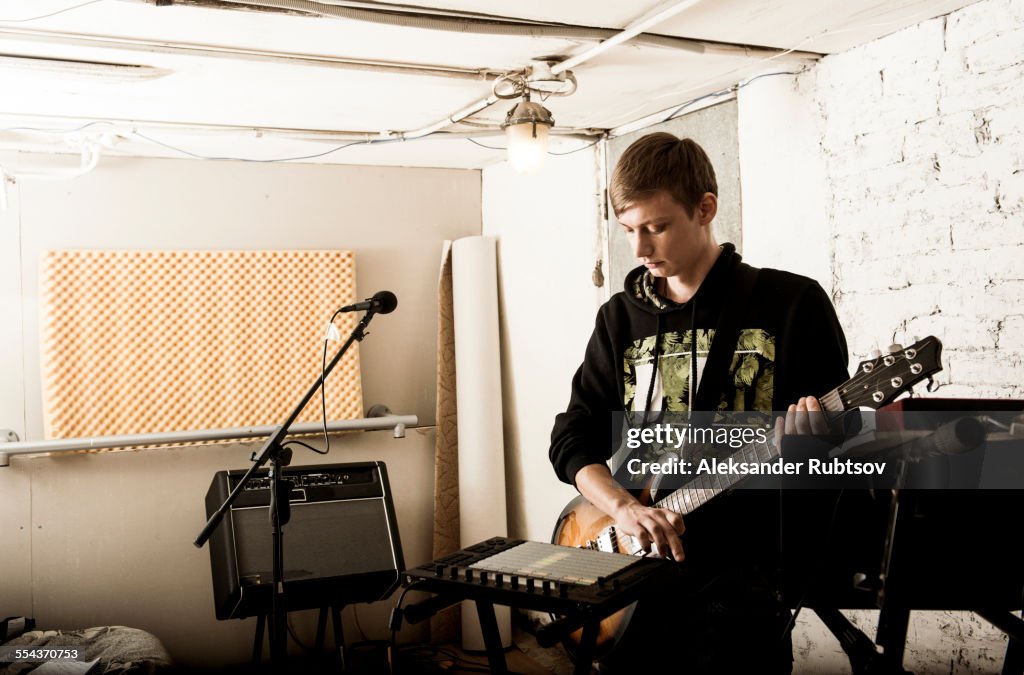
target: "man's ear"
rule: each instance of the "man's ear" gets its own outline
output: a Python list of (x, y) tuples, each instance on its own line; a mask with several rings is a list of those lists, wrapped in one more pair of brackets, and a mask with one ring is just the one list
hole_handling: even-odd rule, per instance
[(712, 193), (706, 191), (697, 206), (697, 214), (702, 225), (707, 225), (711, 223), (717, 213), (717, 197)]

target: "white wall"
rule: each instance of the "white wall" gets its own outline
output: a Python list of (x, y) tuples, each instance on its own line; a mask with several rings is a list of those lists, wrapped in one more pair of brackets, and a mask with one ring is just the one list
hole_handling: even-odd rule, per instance
[[(397, 312), (377, 319), (361, 350), (365, 404), (386, 403), (397, 412), (416, 413), (424, 426), (433, 424), (436, 347), (436, 280), (442, 240), (480, 233), (480, 174), (476, 171), (211, 162), (104, 158), (96, 172), (68, 182), (23, 182), (9, 189), (10, 207), (0, 215), (0, 302), (6, 318), (0, 325), (0, 356), (5, 377), (0, 382), (0, 428), (14, 428), (24, 440), (41, 438), (36, 288), (39, 253), (48, 248), (235, 249), (351, 248), (357, 255), (357, 290), (363, 297), (386, 287), (399, 296)], [(43, 627), (80, 627), (85, 624), (125, 623), (154, 631), (183, 664), (215, 664), (246, 660), (255, 621), (216, 622), (214, 618), (208, 554), (190, 544), (205, 520), (202, 501), (214, 471), (246, 467), (252, 444), (52, 458), (15, 457), (0, 472), (0, 535), (5, 545), (0, 561), (0, 612), (35, 616)], [(378, 457), (388, 462), (408, 564), (429, 560), (432, 527), (433, 431), (427, 430), (393, 441), (387, 431), (336, 437), (328, 463)], [(363, 627), (374, 637), (384, 637), (384, 607), (360, 610)], [(47, 158), (4, 157), (6, 167), (34, 164)], [(296, 463), (316, 463), (323, 457), (296, 453)], [(310, 364), (310, 382), (317, 376), (319, 364)]]
[(823, 164), (819, 142), (823, 121), (809, 99), (809, 93), (798, 89), (792, 76), (781, 75), (757, 79), (738, 93), (739, 158), (741, 178), (743, 260), (755, 266), (782, 269), (816, 279), (827, 292), (832, 289), (831, 256), (831, 233), (825, 213), (825, 190)]
[(570, 155), (551, 157), (541, 173), (529, 177), (517, 174), (505, 163), (483, 171), (483, 234), (498, 238), (499, 291), (501, 310), (502, 366), (509, 531), (511, 535), (547, 542), (562, 506), (577, 494), (574, 488), (558, 482), (547, 456), (554, 415), (565, 410), (569, 399), (571, 379), (582, 360), (603, 292), (592, 284), (592, 270), (600, 254), (598, 214), (603, 193), (598, 185), (594, 152), (585, 150)]
[(877, 338), (883, 345), (894, 336), (935, 334), (943, 340), (946, 370), (939, 379), (949, 384), (942, 396), (1024, 396), (1024, 316), (1019, 308), (1024, 289), (1024, 111), (1024, 67), (1020, 47), (1024, 42), (1024, 4), (1011, 0), (985, 0), (942, 18), (928, 21), (884, 39), (824, 60), (812, 74), (816, 101), (825, 122), (821, 142), (830, 197), (828, 215), (835, 240), (835, 271), (838, 281), (837, 309), (855, 350), (863, 354)]
[[(828, 56), (802, 76), (764, 78), (739, 92), (745, 257), (750, 261), (802, 272), (818, 279), (831, 292), (855, 362), (874, 347), (933, 333), (943, 340), (945, 369), (937, 379), (946, 384), (938, 396), (1020, 398), (1024, 393), (1024, 320), (1020, 308), (1024, 285), (1020, 264), (1024, 256), (1024, 78), (1020, 46), (1024, 41), (1024, 4), (1010, 0), (984, 0), (944, 17), (933, 19), (840, 54)], [(1005, 651), (1006, 637), (977, 616), (955, 612), (914, 612), (904, 665), (914, 672), (997, 672)], [(805, 612), (794, 636), (797, 672), (849, 672), (847, 660), (820, 622)], [(876, 621), (875, 612), (850, 612), (851, 619), (871, 635)]]

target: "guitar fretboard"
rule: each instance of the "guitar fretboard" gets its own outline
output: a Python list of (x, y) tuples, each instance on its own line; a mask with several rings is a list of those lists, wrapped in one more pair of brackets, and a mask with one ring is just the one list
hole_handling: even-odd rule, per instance
[[(746, 478), (746, 474), (735, 472), (720, 473), (703, 473), (655, 503), (654, 507), (667, 509), (683, 515), (687, 515)], [(773, 462), (780, 457), (778, 449), (772, 441), (773, 436), (770, 432), (768, 441), (763, 443), (757, 442), (750, 443), (724, 458), (714, 458), (719, 462), (729, 463), (730, 460), (737, 463), (752, 464)], [(832, 390), (819, 399), (826, 413), (841, 413), (846, 409), (837, 390)]]

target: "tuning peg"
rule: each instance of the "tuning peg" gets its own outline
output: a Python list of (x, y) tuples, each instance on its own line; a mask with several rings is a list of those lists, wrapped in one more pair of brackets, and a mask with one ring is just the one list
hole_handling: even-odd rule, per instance
[(898, 343), (892, 343), (888, 348), (889, 353), (893, 354), (897, 354), (903, 350), (903, 346)]
[(868, 358), (872, 359), (876, 359), (880, 357), (881, 357), (881, 352), (879, 349), (875, 348), (869, 352), (868, 357)]

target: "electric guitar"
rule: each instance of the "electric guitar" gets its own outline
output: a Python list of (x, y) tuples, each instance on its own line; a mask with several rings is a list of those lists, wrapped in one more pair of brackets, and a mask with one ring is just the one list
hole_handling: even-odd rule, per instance
[[(876, 409), (890, 402), (919, 382), (942, 370), (940, 358), (942, 346), (937, 338), (929, 336), (906, 348), (893, 344), (888, 354), (876, 356), (859, 364), (855, 374), (846, 382), (818, 398), (827, 417), (833, 421), (848, 411), (863, 407)], [(610, 517), (596, 508), (579, 495), (563, 509), (552, 536), (552, 542), (561, 545), (637, 555), (644, 554), (642, 548), (634, 538), (618, 530)], [(726, 474), (711, 478), (704, 476), (691, 481), (650, 505), (656, 508), (667, 509), (684, 516), (694, 511), (721, 493), (737, 484), (745, 476)], [(626, 627), (629, 614), (627, 608), (602, 620), (597, 640), (598, 651), (607, 650)], [(772, 462), (780, 456), (769, 434), (767, 442), (748, 444), (720, 461), (732, 459), (744, 462), (755, 456), (758, 462)], [(567, 646), (570, 650), (579, 643), (581, 635), (578, 631), (571, 636)]]

